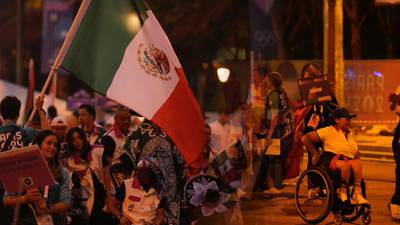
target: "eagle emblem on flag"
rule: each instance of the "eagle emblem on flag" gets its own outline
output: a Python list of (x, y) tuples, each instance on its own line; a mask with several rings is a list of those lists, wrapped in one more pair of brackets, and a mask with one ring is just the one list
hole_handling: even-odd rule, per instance
[(153, 45), (147, 46), (144, 44), (139, 44), (138, 51), (138, 61), (140, 65), (140, 67), (144, 70), (146, 74), (159, 78), (163, 80), (170, 80), (171, 76), (168, 75), (170, 71), (170, 67), (168, 59), (165, 53), (161, 50)]

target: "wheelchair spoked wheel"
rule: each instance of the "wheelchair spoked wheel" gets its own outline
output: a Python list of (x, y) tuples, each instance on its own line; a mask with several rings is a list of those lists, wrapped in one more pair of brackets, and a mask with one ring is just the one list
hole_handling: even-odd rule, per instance
[(332, 207), (333, 199), (334, 196), (332, 183), (327, 173), (323, 170), (317, 167), (313, 167), (303, 172), (299, 178), (296, 187), (295, 200), (297, 210), (301, 218), (305, 221), (312, 224), (317, 224), (323, 221), (329, 214)]
[(365, 207), (360, 205), (354, 205), (352, 206), (346, 206), (348, 211), (352, 212), (351, 213), (335, 212), (334, 210), (334, 213), (337, 217), (339, 213), (341, 218), (342, 217), (343, 222), (352, 222), (356, 220), (361, 216), (365, 214)]
[(336, 221), (340, 221), (344, 222), (349, 223), (353, 222), (359, 218), (362, 217), (362, 220), (363, 224), (367, 225), (370, 224), (371, 220), (370, 210), (368, 206), (364, 205), (360, 205), (356, 206), (356, 205), (352, 207), (354, 208), (347, 208), (348, 210), (352, 210), (352, 212), (347, 214), (342, 212), (334, 212), (335, 216), (335, 224), (341, 224), (341, 222), (339, 223)]
[[(338, 205), (335, 207), (333, 207), (333, 212), (336, 216), (340, 216), (338, 215), (339, 213), (342, 218), (343, 222), (352, 222), (356, 220), (362, 216), (363, 225), (364, 224), (369, 224), (371, 219), (370, 214), (370, 206), (368, 205), (351, 205), (343, 203), (340, 203), (340, 200), (336, 197), (334, 201), (337, 201)], [(366, 199), (366, 188), (364, 180), (362, 180), (362, 194)], [(338, 208), (342, 208), (341, 209), (340, 213), (338, 210)]]

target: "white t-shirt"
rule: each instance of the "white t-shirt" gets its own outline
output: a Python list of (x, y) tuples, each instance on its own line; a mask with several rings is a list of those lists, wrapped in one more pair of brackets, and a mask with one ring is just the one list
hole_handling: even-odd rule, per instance
[(228, 150), (231, 145), (235, 143), (238, 139), (242, 141), (242, 128), (239, 127), (234, 125), (230, 122), (223, 125), (218, 121), (216, 121), (210, 124), (211, 130), (211, 137), (210, 146), (214, 152), (218, 155), (220, 153), (224, 150)]
[(152, 220), (157, 216), (157, 210), (160, 203), (160, 198), (156, 191), (152, 188), (147, 192), (141, 188), (141, 186), (137, 179), (133, 178), (124, 181), (125, 189), (125, 198), (122, 205), (123, 214), (128, 217), (133, 224), (138, 225), (152, 224)]
[(358, 146), (354, 135), (352, 131), (350, 131), (347, 140), (344, 133), (341, 129), (339, 130), (338, 130), (333, 126), (323, 128), (319, 129), (316, 131), (320, 139), (323, 143), (324, 149), (324, 151), (329, 152), (331, 152), (337, 154), (342, 154), (347, 157), (354, 158), (358, 152)]

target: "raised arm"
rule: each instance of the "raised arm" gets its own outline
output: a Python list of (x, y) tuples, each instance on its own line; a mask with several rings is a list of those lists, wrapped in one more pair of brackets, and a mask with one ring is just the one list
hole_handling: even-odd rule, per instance
[(35, 101), (35, 106), (39, 115), (40, 120), (41, 130), (49, 130), (50, 128), (49, 122), (48, 121), (46, 117), (46, 115), (43, 109), (44, 100), (44, 96), (38, 96)]
[(312, 164), (315, 165), (318, 163), (319, 157), (319, 152), (317, 148), (315, 147), (315, 143), (320, 142), (320, 139), (316, 131), (313, 131), (306, 134), (302, 137), (302, 141), (305, 147), (307, 148), (308, 152), (312, 154)]

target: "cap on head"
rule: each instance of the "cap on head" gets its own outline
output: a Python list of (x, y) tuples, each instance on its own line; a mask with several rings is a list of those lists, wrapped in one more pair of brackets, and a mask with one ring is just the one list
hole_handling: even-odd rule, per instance
[(348, 109), (347, 109), (343, 107), (341, 108), (339, 108), (335, 110), (331, 113), (332, 118), (335, 119), (345, 118), (348, 119), (356, 117), (356, 115), (355, 114), (351, 114)]
[(65, 118), (62, 116), (58, 116), (54, 118), (51, 122), (51, 127), (61, 126), (65, 126), (66, 128), (67, 124)]

